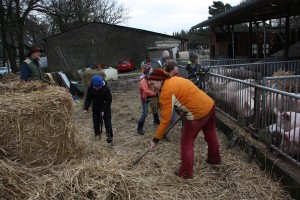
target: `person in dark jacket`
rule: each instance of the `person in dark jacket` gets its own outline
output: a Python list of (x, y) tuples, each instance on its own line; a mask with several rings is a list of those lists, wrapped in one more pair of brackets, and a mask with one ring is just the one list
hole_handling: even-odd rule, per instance
[(205, 87), (205, 76), (206, 74), (209, 70), (209, 68), (203, 67), (199, 64), (198, 55), (195, 53), (191, 53), (189, 56), (190, 61), (188, 63), (186, 67), (186, 70), (188, 74), (187, 77), (190, 80), (199, 88), (202, 90), (205, 90), (204, 85)]
[(45, 75), (42, 69), (41, 63), (39, 61), (41, 54), (43, 50), (40, 48), (34, 45), (30, 48), (28, 55), (27, 54), (28, 58), (24, 61), (23, 61), (20, 67), (20, 78), (22, 81), (39, 80), (45, 82), (49, 81), (45, 78)]
[(91, 103), (92, 103), (93, 121), (93, 125), (96, 138), (97, 137), (101, 138), (102, 120), (104, 121), (105, 129), (106, 129), (107, 143), (109, 143), (113, 145), (113, 134), (111, 120), (111, 111), (112, 95), (110, 90), (106, 83), (100, 75), (96, 75), (92, 78), (92, 82), (91, 84), (88, 88), (86, 96), (84, 103), (84, 112), (87, 112), (89, 108)]

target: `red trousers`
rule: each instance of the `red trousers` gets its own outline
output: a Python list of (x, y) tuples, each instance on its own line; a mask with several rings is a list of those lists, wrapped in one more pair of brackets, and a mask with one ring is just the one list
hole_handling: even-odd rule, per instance
[(215, 105), (210, 112), (204, 117), (200, 119), (194, 120), (185, 120), (182, 134), (181, 139), (181, 165), (179, 169), (179, 176), (185, 178), (193, 178), (194, 149), (194, 143), (197, 136), (201, 129), (204, 134), (204, 138), (208, 146), (207, 162), (211, 164), (220, 164), (221, 160), (219, 149), (219, 144), (216, 131), (215, 118)]

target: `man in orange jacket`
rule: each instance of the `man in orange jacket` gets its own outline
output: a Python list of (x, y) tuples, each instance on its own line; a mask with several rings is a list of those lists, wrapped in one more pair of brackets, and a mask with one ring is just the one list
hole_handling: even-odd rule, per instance
[(153, 151), (157, 146), (159, 142), (162, 138), (170, 122), (174, 106), (176, 106), (186, 113), (181, 139), (181, 166), (175, 174), (183, 178), (188, 179), (193, 177), (194, 146), (195, 140), (201, 129), (204, 134), (204, 138), (208, 146), (207, 162), (211, 164), (221, 164), (221, 158), (219, 150), (219, 144), (216, 131), (215, 120), (215, 105), (213, 100), (190, 81), (180, 77), (169, 77), (171, 75), (160, 69), (153, 69), (148, 76), (148, 83), (152, 86), (153, 90), (160, 93), (159, 97), (161, 120), (159, 127), (157, 129), (153, 139), (149, 145), (149, 149)]

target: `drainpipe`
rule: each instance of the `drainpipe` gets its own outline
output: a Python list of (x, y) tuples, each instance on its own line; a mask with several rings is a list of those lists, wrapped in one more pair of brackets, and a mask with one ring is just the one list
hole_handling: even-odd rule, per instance
[(289, 49), (290, 43), (290, 39), (289, 35), (290, 37), (289, 33), (290, 33), (289, 31), (290, 27), (289, 29), (290, 25), (290, 19), (289, 14), (287, 17), (286, 15), (285, 22), (285, 40), (286, 38), (285, 43), (285, 48), (283, 58), (284, 56), (284, 60), (288, 60)]
[(263, 21), (263, 25), (264, 35), (264, 42), (263, 46), (264, 44), (263, 52), (264, 56), (264, 60), (266, 60), (266, 30), (265, 21)]
[(235, 57), (234, 44), (234, 35), (233, 30), (231, 30), (232, 38), (232, 46), (233, 60)]

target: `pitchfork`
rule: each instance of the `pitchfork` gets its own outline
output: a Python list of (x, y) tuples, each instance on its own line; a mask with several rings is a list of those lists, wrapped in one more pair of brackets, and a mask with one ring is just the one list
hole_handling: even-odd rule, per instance
[[(131, 169), (140, 162), (140, 161), (150, 150), (151, 149), (147, 149), (146, 151), (133, 162), (131, 164), (128, 168), (129, 170)], [(165, 133), (166, 134), (182, 119), (183, 115), (179, 115), (181, 116), (170, 126), (168, 128)]]

